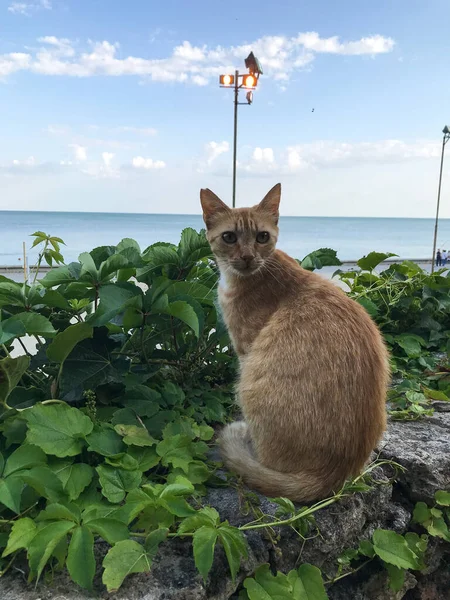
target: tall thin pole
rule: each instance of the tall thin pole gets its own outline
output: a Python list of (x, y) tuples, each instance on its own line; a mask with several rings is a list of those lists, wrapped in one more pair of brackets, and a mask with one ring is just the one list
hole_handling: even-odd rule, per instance
[(236, 204), (236, 177), (237, 155), (237, 133), (238, 111), (238, 102), (239, 86), (238, 82), (239, 78), (239, 73), (236, 69), (235, 74), (234, 104), (234, 134), (233, 157), (233, 179), (232, 202), (232, 207), (235, 208)]
[(433, 249), (432, 257), (431, 272), (433, 273), (434, 271), (436, 252), (437, 237), (438, 229), (438, 223), (440, 203), (441, 186), (443, 169), (444, 156), (445, 150), (445, 146), (450, 136), (448, 134), (444, 134), (443, 138), (441, 158), (440, 167), (440, 172), (439, 179), (437, 200), (436, 215), (434, 232)]

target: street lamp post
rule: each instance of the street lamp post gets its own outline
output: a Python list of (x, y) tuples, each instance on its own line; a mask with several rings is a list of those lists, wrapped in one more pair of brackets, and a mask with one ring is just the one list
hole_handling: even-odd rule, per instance
[[(256, 58), (252, 51), (245, 60), (245, 65), (249, 72), (248, 74), (240, 74), (237, 69), (234, 75), (226, 74), (219, 77), (220, 86), (234, 89), (234, 127), (233, 150), (233, 161), (232, 206), (235, 207), (236, 203), (236, 178), (237, 156), (237, 137), (238, 105), (251, 105), (253, 101), (253, 91), (257, 85), (259, 77), (263, 73), (262, 68), (257, 58)], [(248, 90), (246, 96), (246, 102), (239, 102), (239, 89)]]
[(436, 215), (434, 232), (433, 249), (431, 270), (432, 274), (434, 271), (436, 252), (437, 237), (438, 227), (438, 223), (440, 203), (440, 199), (442, 178), (444, 160), (445, 146), (450, 138), (450, 130), (448, 126), (445, 126), (443, 130), (443, 137), (441, 157), (438, 189), (437, 202)]

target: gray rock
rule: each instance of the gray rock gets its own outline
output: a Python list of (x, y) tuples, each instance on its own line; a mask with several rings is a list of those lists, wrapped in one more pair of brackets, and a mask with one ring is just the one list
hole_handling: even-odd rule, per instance
[[(234, 598), (243, 580), (262, 564), (267, 563), (285, 573), (306, 561), (321, 568), (326, 579), (332, 579), (336, 572), (336, 559), (345, 549), (357, 547), (361, 539), (369, 539), (376, 528), (392, 529), (402, 534), (411, 527), (411, 514), (415, 501), (422, 500), (432, 504), (434, 493), (440, 489), (450, 489), (450, 413), (440, 412), (430, 418), (415, 422), (391, 422), (379, 449), (381, 458), (394, 460), (407, 469), (393, 484), (390, 480), (392, 469), (387, 466), (372, 473), (377, 484), (367, 492), (354, 494), (314, 514), (318, 532), (302, 538), (293, 528), (276, 527), (268, 533), (263, 529), (248, 531), (249, 559), (243, 563), (236, 582), (232, 582), (223, 550), (218, 546), (209, 580), (205, 586), (195, 568), (190, 540), (172, 540), (161, 546), (150, 573), (134, 575), (126, 579), (120, 591), (113, 595), (107, 594), (101, 582), (101, 569), (95, 579), (95, 594), (85, 593), (71, 583), (66, 573), (56, 573), (52, 582), (35, 587), (26, 583), (25, 566), (13, 567), (0, 581), (0, 600), (124, 600), (226, 600)], [(431, 538), (424, 573), (407, 574), (404, 588), (394, 595), (389, 589), (386, 573), (375, 560), (355, 574), (345, 578), (327, 588), (331, 600), (450, 600), (450, 544)], [(277, 506), (266, 498), (239, 488), (210, 488), (204, 502), (218, 509), (222, 519), (238, 526), (255, 520), (263, 514), (274, 517)], [(96, 544), (99, 565), (108, 547), (103, 544)]]
[(398, 479), (398, 485), (406, 499), (412, 502), (423, 501), (430, 503), (434, 503), (434, 495), (437, 490), (450, 489), (450, 413), (437, 413), (432, 417), (414, 422), (391, 422), (380, 446), (380, 457), (396, 461), (406, 469), (405, 473), (400, 473)]

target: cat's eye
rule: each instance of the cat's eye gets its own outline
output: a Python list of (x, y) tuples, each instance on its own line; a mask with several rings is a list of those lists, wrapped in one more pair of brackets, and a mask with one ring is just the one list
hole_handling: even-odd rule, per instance
[(256, 237), (256, 241), (261, 244), (264, 244), (268, 242), (270, 238), (270, 234), (268, 232), (264, 231), (260, 232), (259, 232)]
[(228, 244), (232, 244), (236, 243), (237, 239), (237, 237), (236, 233), (231, 231), (227, 231), (222, 234), (222, 238), (224, 242)]

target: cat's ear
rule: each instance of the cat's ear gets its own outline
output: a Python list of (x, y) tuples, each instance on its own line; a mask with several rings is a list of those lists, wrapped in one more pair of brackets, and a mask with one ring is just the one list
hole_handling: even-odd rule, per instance
[(226, 214), (230, 212), (230, 208), (215, 195), (211, 190), (207, 189), (201, 189), (200, 194), (200, 198), (203, 211), (203, 217), (205, 224), (209, 227), (211, 226), (215, 218), (216, 218), (220, 215)]
[(279, 207), (281, 196), (281, 185), (282, 184), (278, 183), (269, 191), (261, 202), (257, 205), (257, 209), (268, 213), (272, 216), (277, 220), (279, 216)]

